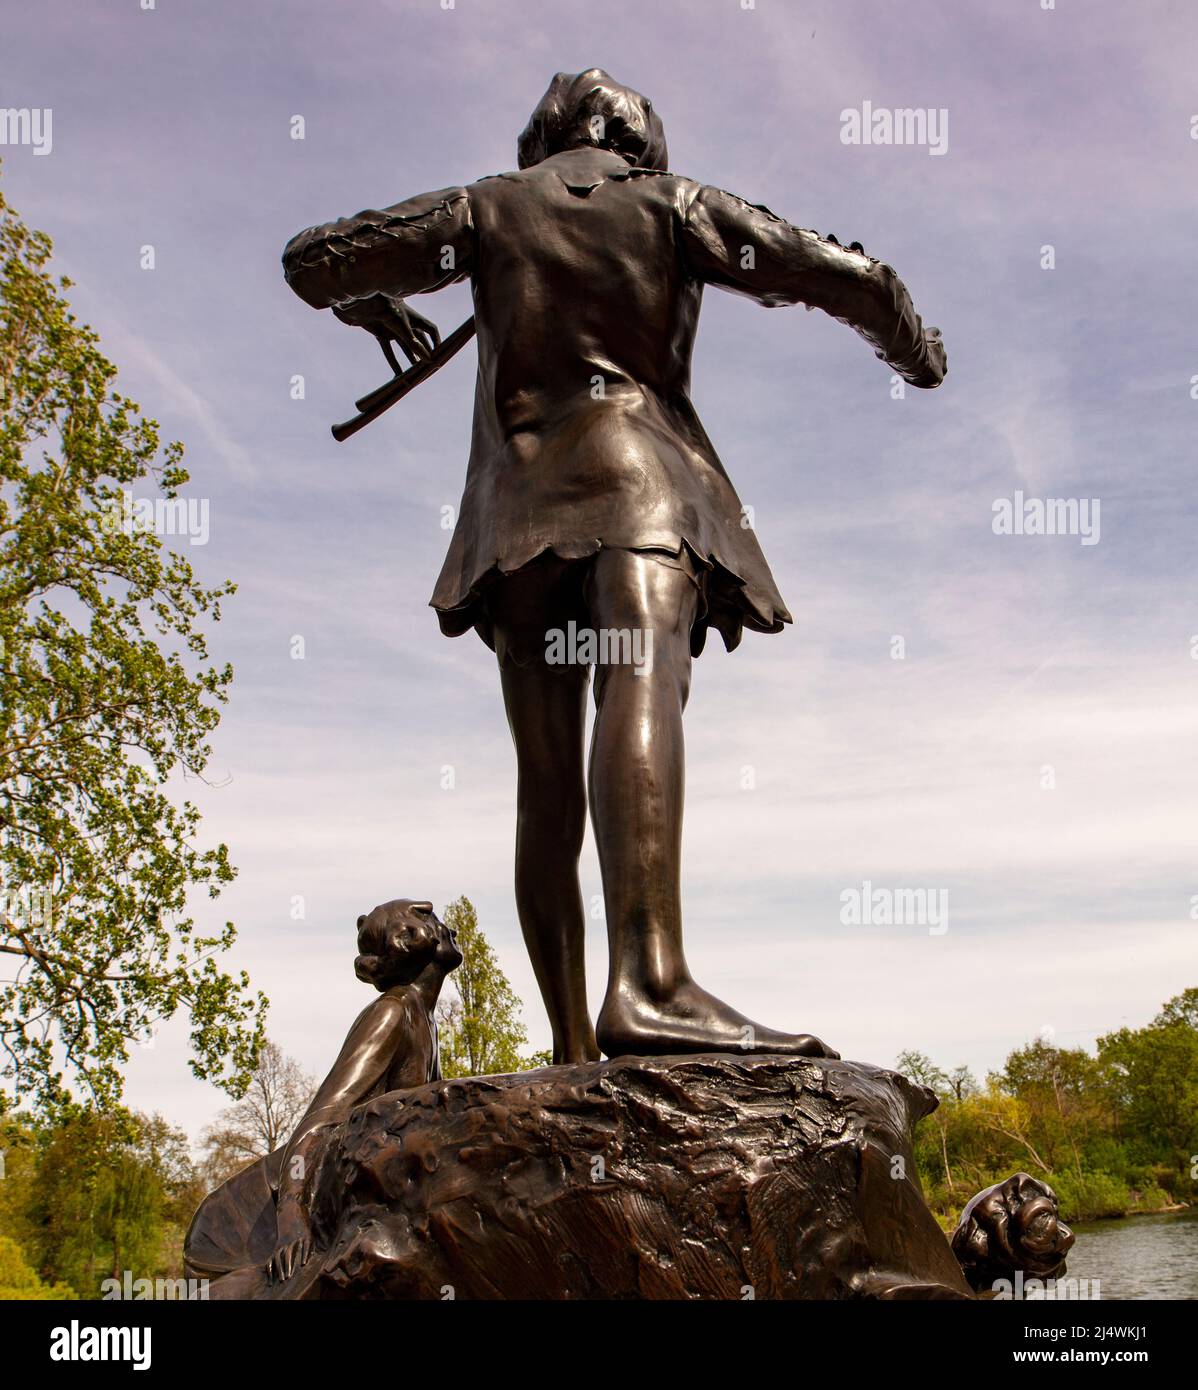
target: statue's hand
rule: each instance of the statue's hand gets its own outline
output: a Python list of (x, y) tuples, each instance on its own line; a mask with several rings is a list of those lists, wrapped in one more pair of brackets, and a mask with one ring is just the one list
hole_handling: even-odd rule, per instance
[(273, 1282), (283, 1282), (301, 1269), (312, 1253), (312, 1236), (309, 1221), (301, 1206), (296, 1202), (290, 1201), (280, 1206), (278, 1214), (278, 1237), (275, 1251), (267, 1267), (268, 1275)]
[(930, 328), (925, 330), (924, 338), (929, 362), (929, 372), (935, 375), (938, 380), (942, 380), (947, 372), (947, 356), (939, 328)]
[(411, 364), (426, 359), (440, 344), (440, 334), (434, 323), (408, 307), (401, 297), (377, 293), (364, 298), (351, 300), (332, 309), (334, 314), (342, 323), (363, 328), (376, 338), (394, 372), (398, 375), (402, 370), (391, 348), (391, 342), (397, 343)]
[(908, 375), (904, 373), (909, 383), (921, 388), (934, 388), (941, 383), (947, 372), (947, 358), (939, 328), (927, 328), (923, 333), (924, 361), (916, 373)]

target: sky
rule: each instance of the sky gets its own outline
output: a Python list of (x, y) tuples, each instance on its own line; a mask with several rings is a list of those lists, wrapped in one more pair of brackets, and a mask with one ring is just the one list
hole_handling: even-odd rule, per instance
[[(548, 1028), (518, 930), (511, 885), (515, 770), (493, 655), (474, 635), (445, 640), (427, 603), (449, 538), (441, 517), (459, 498), (469, 442), (473, 346), (380, 421), (340, 446), (327, 429), (388, 374), (375, 343), (290, 294), (278, 264), (285, 241), (305, 226), (514, 167), (516, 136), (554, 73), (600, 66), (649, 96), (665, 122), (673, 169), (865, 249), (895, 267), (949, 352), (946, 384), (896, 399), (889, 371), (853, 333), (827, 317), (707, 292), (696, 355), (692, 398), (754, 521), (795, 626), (726, 654), (715, 640), (697, 663), (689, 708), (684, 880), (688, 958), (696, 978), (763, 1024), (817, 1032), (849, 1058), (890, 1065), (904, 1048), (983, 1074), (1037, 1035), (1071, 1047), (1150, 1020), (1165, 999), (1198, 982), (1194, 795), (1198, 676), (1193, 477), (1198, 371), (1191, 310), (1198, 12), (1188, 1), (842, 0), (655, 0), (655, 4), (526, 0), (287, 0), (48, 0), (7, 13), (0, 45), (0, 107), (52, 110), (52, 146), (0, 148), (4, 197), (52, 238), (78, 315), (96, 328), (128, 394), (186, 446), (192, 493), (210, 506), (207, 544), (175, 539), (205, 581), (239, 584), (210, 645), (237, 673), (205, 784), (186, 787), (240, 872), (214, 908), (197, 899), (199, 921), (235, 920), (240, 940), (226, 959), (270, 996), (269, 1035), (313, 1073), (325, 1072), (366, 993), (352, 972), (356, 915), (391, 897), (470, 898), (523, 1003), (531, 1047), (548, 1046)], [(229, 1099), (188, 1074), (185, 1023), (175, 1019), (132, 1056), (127, 1100), (198, 1133)], [(864, 885), (947, 894), (946, 928), (842, 922), (844, 896)], [(994, 504), (1017, 496), (1085, 502), (1101, 523), (1090, 535), (996, 534)], [(933, 111), (947, 147), (842, 140), (866, 104)], [(471, 312), (467, 286), (415, 301), (446, 332)], [(599, 915), (588, 936), (588, 994), (598, 1010), (607, 964)], [(598, 901), (598, 864), (588, 835), (583, 894)]]

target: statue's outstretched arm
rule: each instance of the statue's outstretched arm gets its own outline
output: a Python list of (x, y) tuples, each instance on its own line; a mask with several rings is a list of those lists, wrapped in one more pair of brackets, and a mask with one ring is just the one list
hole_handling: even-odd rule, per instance
[(283, 253), (284, 276), (292, 289), (313, 308), (331, 308), (340, 321), (364, 329), (377, 339), (396, 377), (402, 369), (391, 347), (397, 343), (412, 364), (429, 359), (441, 343), (437, 326), (405, 305), (403, 296), (435, 290), (469, 275), (474, 253), (474, 239), (467, 191), (459, 187), (420, 195), (381, 211), (367, 210), (354, 217), (308, 229), (291, 240)]
[(380, 211), (366, 210), (353, 217), (313, 227), (294, 237), (282, 253), (286, 282), (306, 302), (316, 308), (336, 307), (377, 294), (401, 296), (435, 290), (469, 276), (473, 254), (473, 231), (467, 190), (458, 186), (420, 195)]
[(906, 289), (892, 268), (866, 255), (857, 243), (845, 248), (833, 238), (793, 226), (772, 213), (716, 188), (699, 187), (684, 216), (684, 250), (696, 275), (703, 280), (751, 297), (768, 306), (803, 304), (824, 311), (855, 329), (874, 347), (876, 353), (914, 386), (929, 388), (939, 385), (948, 369), (938, 329), (925, 330)]

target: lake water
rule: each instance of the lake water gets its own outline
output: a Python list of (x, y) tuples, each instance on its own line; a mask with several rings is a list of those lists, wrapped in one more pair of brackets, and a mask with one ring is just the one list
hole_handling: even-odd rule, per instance
[(1198, 1208), (1179, 1213), (1154, 1216), (1137, 1216), (1076, 1226), (1077, 1241), (1067, 1260), (1067, 1279), (1100, 1280), (1100, 1295), (1103, 1300), (1169, 1299), (1174, 1300), (1198, 1300)]

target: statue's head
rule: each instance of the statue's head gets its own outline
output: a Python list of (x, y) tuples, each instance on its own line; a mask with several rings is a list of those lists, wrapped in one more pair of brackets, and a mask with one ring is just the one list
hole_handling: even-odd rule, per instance
[(595, 67), (579, 74), (557, 73), (518, 140), (518, 165), (522, 170), (563, 151), (589, 146), (612, 150), (633, 166), (663, 170), (668, 167), (668, 153), (663, 125), (648, 99), (637, 92), (614, 81), (604, 70)]
[(457, 944), (456, 933), (437, 918), (430, 902), (398, 899), (378, 906), (357, 919), (358, 956), (355, 961), (355, 974), (381, 991), (398, 984), (410, 983), (430, 965), (438, 965), (445, 974), (459, 966), (463, 958)]

